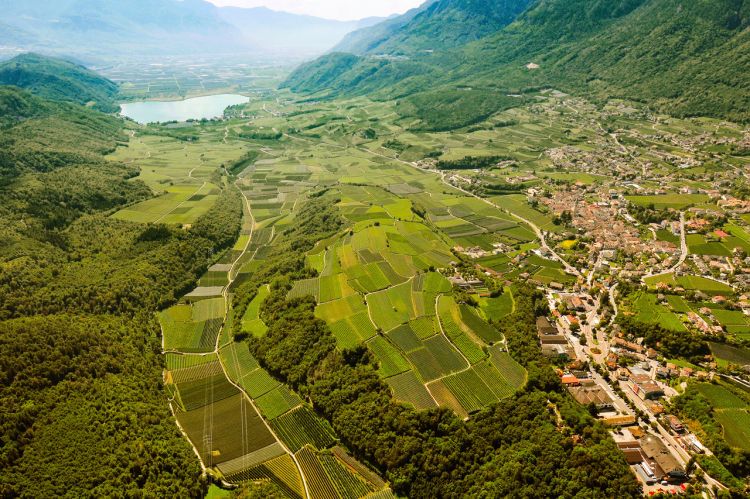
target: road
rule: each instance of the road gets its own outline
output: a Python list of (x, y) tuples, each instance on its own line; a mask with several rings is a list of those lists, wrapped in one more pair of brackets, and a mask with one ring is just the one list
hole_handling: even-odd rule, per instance
[(616, 290), (620, 283), (615, 283), (613, 286), (609, 287), (608, 292), (610, 302), (613, 308), (613, 314), (610, 320), (610, 325), (612, 325), (615, 321), (619, 312), (616, 300), (615, 294)]
[[(683, 468), (687, 468), (687, 465), (692, 456), (679, 444), (674, 436), (669, 431), (665, 429), (661, 423), (651, 412), (643, 401), (636, 395), (632, 391), (628, 385), (624, 382), (620, 382), (620, 386), (637, 408), (649, 415), (654, 422), (659, 433), (660, 438), (666, 443), (672, 454), (677, 460)], [(715, 488), (721, 490), (727, 490), (727, 487), (714, 479), (703, 470), (704, 472), (704, 478), (706, 485), (710, 488)], [(701, 469), (696, 463), (695, 465), (696, 469)]]
[(685, 218), (684, 212), (680, 212), (680, 257), (676, 263), (668, 270), (656, 273), (649, 273), (643, 276), (642, 279), (645, 283), (645, 278), (656, 277), (676, 272), (685, 262), (689, 253), (689, 250), (686, 241)]

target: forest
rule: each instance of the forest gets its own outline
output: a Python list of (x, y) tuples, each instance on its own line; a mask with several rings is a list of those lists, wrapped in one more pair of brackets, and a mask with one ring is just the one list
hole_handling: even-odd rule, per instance
[(121, 206), (153, 196), (147, 186), (132, 178), (139, 173), (136, 167), (106, 160), (102, 157), (125, 139), (120, 120), (75, 105), (48, 101), (19, 90), (1, 87), (0, 108), (6, 110), (0, 142), (0, 193), (4, 201), (0, 207), (0, 456), (0, 497), (79, 496), (141, 496), (180, 497), (203, 495), (206, 486), (188, 442), (182, 438), (164, 401), (161, 376), (160, 331), (154, 313), (191, 289), (201, 274), (234, 242), (239, 234), (242, 210), (240, 192), (226, 186), (216, 205), (187, 230), (158, 225), (144, 225), (111, 219), (107, 216)]

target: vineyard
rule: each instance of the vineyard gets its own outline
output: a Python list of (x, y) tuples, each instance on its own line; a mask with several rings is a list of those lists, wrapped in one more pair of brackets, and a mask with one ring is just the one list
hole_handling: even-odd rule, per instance
[(292, 452), (296, 452), (306, 445), (311, 445), (318, 449), (328, 448), (336, 442), (335, 437), (328, 423), (316, 415), (306, 406), (302, 406), (269, 422), (273, 430)]

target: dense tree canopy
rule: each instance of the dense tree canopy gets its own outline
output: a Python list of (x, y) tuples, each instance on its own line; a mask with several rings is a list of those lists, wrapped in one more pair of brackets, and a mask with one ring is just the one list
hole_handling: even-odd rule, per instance
[(124, 222), (107, 217), (113, 210), (153, 195), (143, 183), (131, 179), (139, 173), (136, 167), (106, 160), (102, 157), (124, 138), (121, 121), (84, 108), (41, 100), (20, 90), (0, 88), (0, 109), (4, 109), (0, 139), (0, 331), (0, 475), (0, 497), (119, 496), (185, 497), (201, 495), (206, 487), (189, 444), (181, 436), (166, 405), (161, 376), (160, 331), (154, 312), (191, 289), (200, 275), (237, 239), (242, 213), (241, 194), (227, 186), (214, 207), (187, 229)]

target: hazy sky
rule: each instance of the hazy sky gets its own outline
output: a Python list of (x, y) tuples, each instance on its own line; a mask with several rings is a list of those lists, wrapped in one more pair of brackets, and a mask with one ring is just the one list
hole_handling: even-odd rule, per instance
[(264, 6), (274, 10), (307, 14), (325, 18), (346, 20), (359, 19), (372, 16), (386, 16), (398, 13), (402, 13), (409, 9), (420, 5), (425, 0), (208, 0), (217, 5), (224, 6), (228, 5), (246, 7)]

